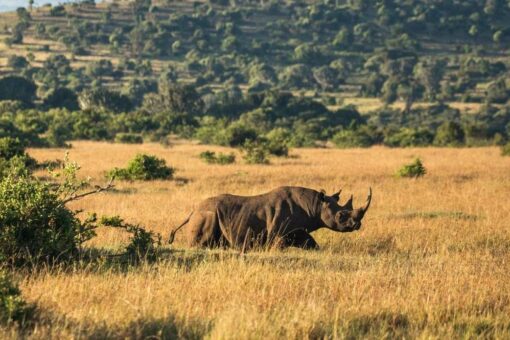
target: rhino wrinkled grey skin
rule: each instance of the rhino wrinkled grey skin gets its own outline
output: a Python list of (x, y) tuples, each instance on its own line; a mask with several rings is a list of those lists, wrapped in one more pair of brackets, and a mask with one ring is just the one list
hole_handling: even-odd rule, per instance
[(370, 188), (365, 207), (353, 209), (352, 196), (345, 205), (339, 205), (340, 191), (330, 196), (316, 190), (299, 187), (280, 187), (270, 192), (255, 196), (240, 196), (225, 194), (209, 198), (202, 201), (183, 223), (170, 233), (169, 243), (173, 242), (176, 232), (188, 223), (188, 245), (195, 247), (228, 247), (247, 249), (257, 246), (276, 245), (282, 247), (298, 247), (306, 249), (318, 249), (318, 245), (309, 233), (321, 228), (327, 228), (337, 232), (351, 232), (360, 229), (362, 220), (371, 203), (372, 193)]

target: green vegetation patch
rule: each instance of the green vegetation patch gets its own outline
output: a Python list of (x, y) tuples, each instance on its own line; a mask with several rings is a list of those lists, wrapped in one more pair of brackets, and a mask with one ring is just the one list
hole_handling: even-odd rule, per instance
[(28, 305), (24, 300), (18, 287), (13, 281), (11, 276), (3, 268), (0, 272), (0, 324), (7, 324), (13, 322), (17, 322), (22, 323), (28, 319), (29, 319), (33, 311), (33, 307)]
[(160, 180), (168, 180), (172, 179), (175, 169), (166, 165), (166, 161), (153, 155), (141, 154), (137, 154), (133, 160), (131, 160), (126, 168), (115, 168), (107, 173), (107, 177), (112, 178), (123, 180), (133, 181), (140, 180), (144, 181), (162, 179)]
[(199, 157), (205, 162), (209, 164), (218, 164), (223, 165), (230, 164), (234, 163), (236, 158), (234, 154), (233, 153), (227, 154), (221, 153), (216, 153), (212, 151), (205, 151), (201, 153), (200, 153)]
[(416, 158), (415, 161), (409, 164), (404, 165), (403, 167), (399, 169), (396, 175), (397, 177), (406, 178), (418, 178), (424, 176), (427, 172), (420, 158)]

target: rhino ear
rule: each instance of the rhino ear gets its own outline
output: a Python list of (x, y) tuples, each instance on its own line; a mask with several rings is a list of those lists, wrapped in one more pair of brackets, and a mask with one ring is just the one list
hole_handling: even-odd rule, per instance
[(340, 195), (342, 190), (339, 190), (339, 191), (331, 196), (337, 203), (340, 199)]
[(319, 193), (319, 200), (321, 201), (325, 201), (325, 195), (326, 195), (324, 190), (321, 190)]

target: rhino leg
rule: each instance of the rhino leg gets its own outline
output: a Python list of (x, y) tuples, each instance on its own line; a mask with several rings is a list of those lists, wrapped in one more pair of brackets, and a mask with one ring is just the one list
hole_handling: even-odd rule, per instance
[(208, 247), (213, 248), (227, 245), (225, 240), (222, 235), (216, 214), (211, 212), (204, 212), (202, 213), (198, 213), (192, 217), (189, 223), (190, 224), (188, 236), (188, 244), (193, 247)]
[(310, 249), (318, 250), (319, 246), (311, 235), (302, 229), (291, 232), (284, 237), (284, 246), (291, 247), (296, 247), (309, 250)]

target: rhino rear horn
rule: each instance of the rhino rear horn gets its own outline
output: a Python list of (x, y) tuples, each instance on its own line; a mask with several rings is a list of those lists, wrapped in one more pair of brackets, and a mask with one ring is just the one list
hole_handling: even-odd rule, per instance
[(349, 210), (353, 210), (353, 195), (351, 195), (349, 199), (343, 207), (345, 209)]

